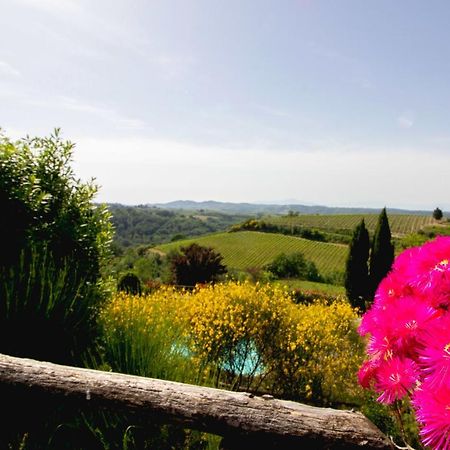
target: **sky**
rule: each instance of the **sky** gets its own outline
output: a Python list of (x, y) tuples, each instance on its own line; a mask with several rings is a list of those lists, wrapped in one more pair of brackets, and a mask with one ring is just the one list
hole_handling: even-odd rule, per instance
[(84, 181), (94, 177), (99, 187), (97, 201), (142, 204), (184, 199), (241, 202), (294, 203), (336, 206), (450, 210), (450, 2), (446, 0), (101, 0), (0, 0), (0, 127), (8, 137), (47, 136), (58, 126), (63, 137), (75, 143), (72, 167)]

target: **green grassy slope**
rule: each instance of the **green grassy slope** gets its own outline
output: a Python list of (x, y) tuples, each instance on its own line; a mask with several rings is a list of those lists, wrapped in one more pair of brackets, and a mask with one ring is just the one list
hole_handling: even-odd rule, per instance
[[(279, 225), (290, 226), (296, 226), (326, 230), (331, 232), (339, 230), (352, 230), (364, 217), (366, 226), (370, 232), (374, 232), (378, 218), (378, 214), (356, 214), (334, 215), (320, 215), (279, 216), (269, 216), (262, 218), (265, 222)], [(399, 236), (416, 232), (425, 227), (437, 223), (431, 216), (409, 215), (391, 214), (388, 217), (392, 234)]]
[(223, 255), (225, 264), (230, 268), (241, 270), (251, 267), (260, 267), (270, 262), (280, 253), (302, 252), (306, 258), (314, 262), (321, 274), (325, 275), (334, 272), (340, 272), (344, 271), (347, 250), (347, 246), (338, 244), (323, 243), (285, 235), (256, 232), (243, 231), (232, 233), (222, 233), (205, 236), (158, 246), (156, 249), (165, 252), (195, 242), (201, 245), (212, 247)]

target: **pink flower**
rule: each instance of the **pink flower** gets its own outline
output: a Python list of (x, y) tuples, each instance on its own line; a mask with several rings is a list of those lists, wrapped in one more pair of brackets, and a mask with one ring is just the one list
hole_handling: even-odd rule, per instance
[(394, 342), (396, 353), (406, 355), (413, 357), (417, 357), (417, 341), (424, 328), (433, 317), (435, 317), (436, 312), (433, 308), (415, 297), (403, 297), (393, 304), (391, 308), (387, 309), (385, 314), (387, 323), (386, 328), (391, 338)]
[(391, 302), (388, 306), (376, 308), (370, 311), (367, 317), (362, 320), (360, 327), (370, 332), (372, 336), (367, 347), (367, 353), (371, 355), (382, 357), (386, 352), (390, 351), (399, 356), (407, 356), (414, 359), (417, 357), (417, 340), (420, 334), (429, 321), (435, 316), (436, 312), (433, 308), (415, 297), (406, 297), (406, 296)]
[(372, 332), (377, 327), (378, 319), (378, 313), (376, 308), (373, 307), (365, 313), (362, 317), (360, 325), (358, 327), (358, 333), (362, 336)]
[(414, 278), (417, 271), (416, 265), (420, 255), (421, 251), (421, 247), (413, 247), (405, 250), (399, 255), (395, 259), (392, 268), (393, 271), (400, 273), (407, 279), (410, 278)]
[(423, 294), (430, 298), (430, 303), (436, 308), (448, 310), (450, 305), (450, 256), (449, 259), (445, 259), (436, 264), (430, 272), (426, 283), (422, 290)]
[(450, 447), (450, 386), (443, 384), (437, 389), (432, 387), (425, 382), (417, 389), (413, 397), (413, 404), (416, 410), (416, 416), (421, 426), (420, 434), (422, 438), (423, 443), (435, 450), (448, 450)]
[(389, 404), (408, 395), (413, 395), (413, 405), (416, 411), (416, 416), (421, 425), (421, 434), (424, 444), (436, 450), (450, 450), (450, 237), (440, 237), (419, 247), (406, 250), (396, 258), (392, 270), (378, 287), (372, 308), (363, 316), (358, 331), (362, 335), (371, 334), (366, 349), (369, 359), (363, 363), (358, 374), (359, 383), (364, 387), (369, 388), (373, 382), (375, 390), (379, 393), (378, 401)]
[(374, 303), (374, 307), (388, 306), (397, 299), (405, 295), (410, 296), (414, 294), (413, 288), (409, 284), (409, 280), (403, 271), (399, 270), (392, 270), (380, 283), (375, 294)]
[(425, 375), (429, 381), (428, 385), (431, 387), (439, 386), (444, 383), (449, 385), (450, 381), (450, 312), (433, 321), (422, 334), (420, 340), (419, 357), (419, 361)]
[(450, 303), (450, 237), (439, 237), (434, 240), (426, 243), (416, 251), (415, 260), (407, 270), (411, 285), (422, 295), (428, 297), (430, 304), (436, 307), (444, 307), (446, 310)]
[(358, 372), (358, 380), (360, 385), (364, 388), (369, 388), (373, 379), (375, 378), (377, 367), (378, 367), (376, 362), (372, 360), (365, 360), (362, 365)]
[(376, 380), (375, 387), (376, 391), (381, 393), (377, 400), (383, 403), (389, 404), (404, 397), (415, 385), (418, 379), (419, 375), (418, 367), (413, 360), (406, 358), (401, 358), (394, 356), (394, 357), (383, 362), (379, 367), (376, 374)]
[(387, 336), (379, 335), (379, 336), (373, 334), (370, 338), (366, 349), (367, 353), (372, 360), (381, 360), (391, 358), (394, 354), (394, 347), (392, 342)]
[(369, 333), (372, 333), (377, 330), (382, 320), (381, 316), (386, 309), (390, 307), (390, 305), (400, 298), (403, 290), (403, 285), (397, 278), (394, 273), (391, 272), (387, 277), (382, 280), (376, 292), (374, 302), (370, 310), (365, 313), (362, 318), (361, 323), (358, 329), (359, 334), (363, 336)]

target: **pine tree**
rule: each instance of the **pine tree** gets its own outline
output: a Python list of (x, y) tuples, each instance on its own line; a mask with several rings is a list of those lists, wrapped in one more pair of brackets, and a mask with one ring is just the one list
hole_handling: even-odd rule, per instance
[(385, 207), (384, 207), (379, 216), (372, 244), (370, 258), (370, 269), (369, 273), (370, 289), (370, 296), (373, 300), (378, 285), (390, 270), (394, 259), (394, 247), (391, 240), (391, 232)]
[(363, 313), (365, 310), (365, 300), (368, 298), (369, 290), (368, 262), (370, 245), (369, 235), (365, 225), (364, 218), (354, 229), (352, 240), (350, 244), (349, 251), (346, 263), (345, 282), (345, 286), (348, 299), (353, 307), (358, 307)]

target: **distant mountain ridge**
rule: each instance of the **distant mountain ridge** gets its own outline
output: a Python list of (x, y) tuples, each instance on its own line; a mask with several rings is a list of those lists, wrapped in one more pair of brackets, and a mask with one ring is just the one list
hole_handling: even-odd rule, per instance
[[(239, 203), (212, 201), (202, 201), (200, 202), (188, 200), (179, 200), (166, 203), (155, 203), (146, 205), (167, 209), (196, 210), (206, 210), (225, 213), (242, 214), (287, 214), (290, 210), (302, 214), (376, 214), (380, 212), (382, 208), (334, 207), (318, 205), (286, 204), (287, 205), (273, 204)], [(402, 214), (431, 215), (433, 211), (419, 210), (413, 210), (394, 208), (387, 208), (388, 214)]]

